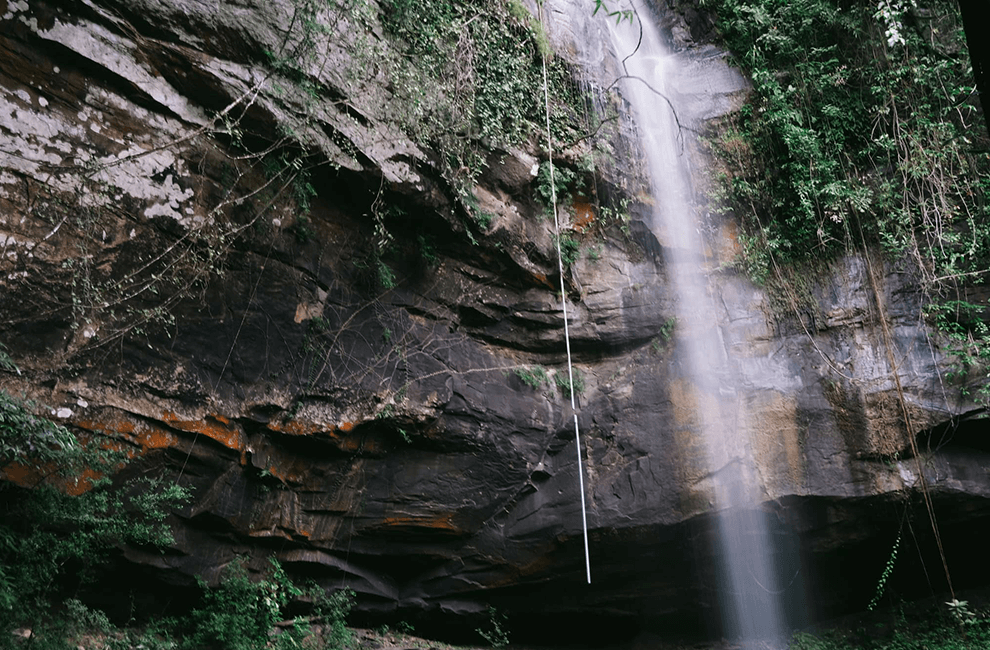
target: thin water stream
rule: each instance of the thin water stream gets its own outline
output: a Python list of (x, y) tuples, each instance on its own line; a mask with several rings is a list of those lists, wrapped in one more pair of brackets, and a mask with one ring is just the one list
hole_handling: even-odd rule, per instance
[(701, 489), (707, 490), (718, 514), (714, 546), (717, 559), (716, 584), (721, 613), (720, 629), (727, 637), (750, 643), (774, 643), (786, 633), (779, 600), (780, 582), (774, 572), (772, 537), (761, 509), (762, 482), (754, 458), (753, 447), (733, 372), (733, 361), (728, 355), (718, 325), (718, 313), (706, 264), (705, 245), (692, 199), (693, 189), (683, 139), (687, 134), (677, 123), (676, 89), (667, 87), (679, 57), (669, 54), (648, 12), (640, 11), (637, 19), (609, 26), (614, 47), (626, 70), (623, 93), (633, 109), (651, 173), (654, 208), (652, 230), (663, 246), (667, 274), (676, 298), (675, 344), (683, 381), (691, 387), (693, 435), (704, 438), (708, 466), (699, 470)]

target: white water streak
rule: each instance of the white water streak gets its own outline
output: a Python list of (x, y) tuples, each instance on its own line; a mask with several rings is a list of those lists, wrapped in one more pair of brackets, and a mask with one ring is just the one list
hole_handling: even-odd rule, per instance
[(647, 12), (641, 11), (635, 21), (611, 26), (613, 43), (620, 59), (626, 59), (623, 93), (633, 107), (651, 172), (655, 209), (652, 230), (663, 246), (668, 273), (677, 299), (676, 347), (683, 364), (683, 376), (692, 389), (696, 435), (703, 436), (708, 457), (707, 474), (718, 514), (717, 547), (720, 567), (717, 571), (722, 605), (722, 628), (727, 635), (749, 641), (780, 639), (783, 629), (776, 578), (772, 560), (773, 546), (760, 505), (762, 491), (742, 406), (735, 386), (732, 360), (728, 357), (718, 324), (719, 320), (709, 278), (705, 272), (706, 251), (696, 212), (692, 206), (693, 191), (683, 137), (691, 134), (680, 129), (676, 119), (676, 88), (667, 88), (670, 67), (678, 65), (678, 58), (668, 53)]

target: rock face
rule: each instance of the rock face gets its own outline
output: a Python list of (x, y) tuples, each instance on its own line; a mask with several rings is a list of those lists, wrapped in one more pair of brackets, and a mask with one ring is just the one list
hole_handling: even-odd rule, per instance
[[(172, 518), (176, 544), (165, 553), (125, 548), (121, 561), (135, 565), (126, 589), (188, 587), (196, 574), (212, 579), (239, 554), (259, 570), (272, 552), (292, 571), (330, 587), (357, 591), (359, 614), (473, 628), (489, 603), (508, 610), (519, 634), (585, 635), (604, 624), (703, 626), (718, 598), (711, 549), (711, 475), (695, 432), (696, 408), (717, 408), (729, 430), (757, 432), (757, 460), (795, 622), (866, 605), (898, 529), (907, 521), (934, 582), (939, 572), (927, 516), (918, 497), (924, 474), (957, 588), (990, 580), (978, 557), (990, 526), (990, 454), (980, 410), (944, 377), (946, 365), (921, 315), (922, 298), (909, 268), (860, 251), (810, 273), (783, 295), (768, 295), (731, 268), (737, 248), (732, 221), (710, 220), (709, 266), (720, 312), (712, 315), (735, 375), (698, 383), (681, 366), (683, 332), (673, 321), (661, 239), (651, 234), (635, 126), (622, 113), (598, 154), (598, 193), (633, 196), (629, 219), (586, 226), (579, 238), (586, 252), (565, 273), (572, 352), (583, 383), (578, 399), (594, 583), (584, 584), (580, 502), (570, 403), (554, 379), (566, 377), (563, 325), (552, 227), (533, 198), (541, 149), (494, 151), (473, 193), (493, 221), (472, 231), (432, 152), (408, 138), (392, 115), (392, 79), (370, 70), (354, 48), (385, 42), (373, 3), (362, 17), (327, 9), (332, 25), (304, 72), (320, 82), (315, 98), (280, 77), (267, 55), (291, 41), (299, 3), (130, 0), (75, 3), (0, 0), (0, 338), (22, 371), (2, 375), (3, 387), (53, 406), (53, 417), (78, 429), (108, 432), (132, 445), (141, 458), (124, 471), (159, 471), (194, 489), (194, 501)], [(739, 105), (746, 85), (711, 44), (708, 19), (692, 8), (659, 10), (686, 70), (675, 101), (694, 127)], [(556, 50), (580, 66), (602, 105), (620, 66), (585, 4), (561, 0), (545, 3), (546, 27)], [(295, 165), (312, 167), (308, 217), (291, 191)], [(264, 170), (254, 152), (267, 147), (295, 150), (282, 168)], [(906, 595), (923, 580), (920, 569), (907, 567), (893, 579)], [(383, 223), (395, 241), (390, 258), (373, 255)], [(578, 198), (566, 216), (577, 227), (591, 207)], [(567, 166), (593, 150), (577, 145), (559, 154)], [(704, 165), (695, 142), (693, 165)]]

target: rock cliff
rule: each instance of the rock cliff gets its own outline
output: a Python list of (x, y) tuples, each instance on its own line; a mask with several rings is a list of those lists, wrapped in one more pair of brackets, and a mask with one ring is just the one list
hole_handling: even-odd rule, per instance
[[(605, 125), (596, 141), (571, 142), (558, 161), (586, 181), (586, 190), (569, 199), (565, 215), (583, 252), (565, 271), (573, 355), (583, 383), (579, 396), (593, 584), (584, 585), (580, 503), (570, 404), (556, 379), (567, 375), (552, 224), (535, 198), (546, 153), (535, 134), (525, 146), (483, 149), (488, 164), (467, 190), (490, 222), (475, 222), (437, 152), (411, 136), (399, 112), (410, 110), (385, 64), (390, 43), (375, 3), (314, 8), (326, 28), (313, 32), (291, 70), (285, 62), (310, 4), (301, 0), (206, 2), (195, 0), (0, 0), (0, 338), (22, 371), (0, 375), (4, 389), (51, 406), (51, 417), (76, 429), (112, 433), (140, 457), (125, 472), (159, 471), (194, 489), (192, 503), (172, 517), (176, 543), (164, 553), (123, 548), (116, 592), (182, 589), (198, 574), (212, 580), (237, 555), (248, 555), (257, 570), (272, 552), (295, 574), (358, 592), (358, 616), (472, 628), (490, 603), (509, 612), (518, 631), (585, 634), (610, 622), (629, 631), (656, 624), (702, 625), (717, 595), (710, 544), (710, 468), (693, 433), (695, 408), (717, 408), (727, 428), (757, 432), (759, 469), (796, 621), (866, 605), (899, 526), (909, 521), (918, 552), (939, 589), (930, 524), (918, 496), (923, 472), (958, 587), (990, 581), (980, 554), (990, 527), (990, 451), (981, 410), (944, 377), (943, 360), (921, 313), (922, 298), (910, 266), (861, 250), (814, 270), (781, 296), (756, 288), (732, 266), (737, 245), (731, 220), (707, 219), (709, 268), (721, 310), (707, 320), (720, 334), (735, 376), (700, 384), (685, 373), (668, 291), (662, 239), (651, 232), (635, 128), (609, 87), (621, 72), (600, 24), (581, 3), (547, 0), (544, 25), (557, 53), (573, 65)], [(690, 132), (739, 105), (746, 84), (709, 40), (711, 25), (695, 9), (663, 9), (662, 20), (685, 70), (673, 98)], [(921, 569), (907, 566), (897, 577), (905, 594), (926, 586)], [(627, 215), (604, 219), (605, 198), (628, 196)], [(703, 185), (704, 152), (692, 136), (687, 148)], [(309, 183), (293, 182), (305, 167)]]

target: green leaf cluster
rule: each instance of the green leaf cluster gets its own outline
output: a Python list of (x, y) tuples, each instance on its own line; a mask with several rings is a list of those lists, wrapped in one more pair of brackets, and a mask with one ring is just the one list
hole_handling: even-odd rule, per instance
[[(109, 550), (122, 543), (146, 546), (164, 546), (173, 540), (164, 520), (170, 510), (188, 498), (187, 490), (151, 476), (118, 481), (109, 478), (120, 470), (127, 457), (113, 450), (113, 441), (96, 435), (83, 442), (65, 428), (35, 413), (38, 406), (0, 392), (0, 542), (0, 645), (6, 645), (16, 627), (30, 627), (38, 638), (57, 642), (65, 632), (65, 614), (60, 610), (67, 591), (85, 582), (105, 559)], [(15, 474), (21, 477), (15, 485), (9, 478)]]
[[(206, 647), (220, 648), (224, 650), (262, 650), (268, 648), (287, 650), (303, 647), (305, 639), (314, 639), (306, 646), (316, 648), (316, 638), (306, 619), (288, 616), (286, 611), (290, 602), (305, 597), (315, 604), (311, 619), (322, 621), (324, 627), (319, 648), (343, 648), (351, 638), (344, 622), (351, 606), (352, 592), (341, 591), (329, 595), (315, 585), (305, 590), (294, 584), (278, 561), (271, 557), (269, 574), (259, 580), (251, 580), (243, 561), (238, 559), (227, 567), (218, 585), (212, 588), (200, 579), (203, 596), (201, 606), (193, 610), (185, 624), (188, 630), (180, 646), (190, 650)], [(276, 624), (288, 622), (279, 630)]]
[(580, 253), (580, 245), (571, 232), (563, 232), (556, 241), (560, 251), (561, 262), (565, 268), (568, 268), (578, 260)]
[(947, 610), (940, 610), (907, 617), (903, 612), (898, 613), (893, 625), (882, 624), (845, 631), (831, 630), (794, 633), (788, 646), (790, 650), (967, 650), (990, 647), (990, 620), (985, 613), (972, 610), (967, 602), (955, 600), (947, 603)]
[(549, 377), (545, 368), (541, 366), (532, 366), (530, 367), (518, 368), (514, 370), (515, 374), (528, 386), (534, 389), (538, 389), (545, 385), (549, 385), (550, 381)]
[(552, 57), (540, 24), (517, 2), (493, 3), (482, 0), (384, 0), (383, 21), (387, 33), (403, 45), (411, 64), (396, 72), (396, 95), (410, 109), (404, 120), (407, 130), (419, 141), (439, 151), (448, 175), (470, 177), (481, 169), (484, 148), (521, 144), (545, 118), (542, 60), (547, 55), (551, 103), (551, 120), (555, 127), (555, 137), (567, 137), (577, 131), (577, 98), (564, 63)]
[(491, 647), (496, 649), (503, 648), (509, 644), (508, 616), (506, 612), (498, 610), (490, 605), (487, 611), (488, 615), (488, 620), (485, 626), (475, 629), (478, 633)]
[[(572, 389), (571, 379), (565, 369), (555, 374), (554, 379), (557, 386), (566, 394), (570, 394)], [(585, 381), (583, 373), (577, 368), (572, 368), (573, 382), (573, 392), (579, 395), (582, 394), (585, 388)]]
[(926, 314), (929, 320), (943, 336), (943, 348), (952, 363), (946, 375), (947, 380), (957, 377), (965, 380), (970, 373), (975, 370), (976, 397), (983, 403), (990, 403), (990, 326), (987, 321), (987, 306), (963, 300), (947, 299), (929, 305)]
[(579, 173), (568, 167), (557, 164), (553, 165), (553, 181), (551, 185), (551, 166), (548, 162), (540, 165), (537, 175), (535, 190), (536, 197), (549, 211), (553, 209), (554, 197), (559, 205), (570, 203), (573, 199), (574, 195), (583, 189), (583, 180)]
[(891, 252), (916, 254), (930, 280), (965, 273), (990, 260), (990, 234), (985, 197), (990, 171), (985, 128), (973, 94), (971, 69), (956, 3), (950, 0), (930, 0), (898, 17), (898, 42), (888, 42), (890, 27), (870, 3), (851, 3), (840, 0), (708, 0), (705, 4), (716, 12), (719, 31), (753, 81), (753, 97), (731, 124), (724, 124), (712, 147), (722, 162), (721, 196), (744, 220), (757, 245), (748, 254), (770, 254), (783, 262), (833, 255), (859, 239), (859, 230)]

